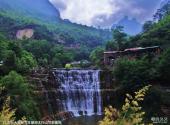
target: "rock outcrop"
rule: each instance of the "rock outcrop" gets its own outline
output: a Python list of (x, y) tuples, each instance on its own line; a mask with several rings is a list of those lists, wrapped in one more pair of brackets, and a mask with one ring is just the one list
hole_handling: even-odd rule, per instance
[(27, 38), (25, 39), (32, 38), (34, 34), (34, 30), (33, 29), (25, 28), (27, 29), (18, 30), (16, 34), (16, 38), (21, 40)]

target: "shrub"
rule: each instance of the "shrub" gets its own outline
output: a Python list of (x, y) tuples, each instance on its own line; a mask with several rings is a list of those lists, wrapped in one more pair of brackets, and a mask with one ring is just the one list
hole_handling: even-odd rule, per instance
[(160, 80), (165, 83), (169, 83), (170, 81), (170, 49), (167, 49), (161, 56), (161, 58), (158, 65), (158, 71), (160, 76)]
[(142, 107), (140, 107), (140, 102), (144, 100), (144, 97), (150, 86), (150, 85), (143, 87), (142, 89), (137, 92), (135, 92), (135, 96), (134, 97), (129, 94), (126, 94), (125, 103), (122, 107), (121, 111), (119, 111), (111, 106), (105, 108), (105, 115), (102, 121), (99, 121), (99, 125), (136, 125), (143, 124), (143, 121), (145, 112), (142, 111)]
[[(0, 112), (0, 124), (3, 125), (12, 125), (10, 124), (16, 125), (20, 125), (22, 124), (15, 124), (15, 117), (16, 109), (12, 109), (10, 106), (10, 100), (11, 100), (9, 96), (6, 100), (5, 98), (4, 104), (3, 102), (2, 108)], [(22, 125), (25, 125), (24, 122), (26, 120), (25, 117), (22, 117), (21, 120), (20, 119), (18, 123), (22, 121), (23, 123)], [(2, 86), (0, 89), (0, 94), (2, 94), (2, 92), (4, 89)], [(7, 122), (11, 122), (11, 124), (7, 123)], [(1, 95), (1, 98), (3, 101), (2, 97)]]
[(71, 64), (66, 64), (65, 67), (67, 69), (71, 69), (72, 68)]
[(156, 71), (155, 70), (153, 67), (155, 66), (150, 62), (149, 61), (149, 60), (144, 58), (142, 59), (137, 59), (131, 60), (125, 58), (117, 60), (115, 67), (115, 70), (114, 68), (113, 72), (117, 81), (122, 84), (127, 85), (131, 83), (136, 84), (141, 84), (148, 83), (153, 79), (154, 79)]

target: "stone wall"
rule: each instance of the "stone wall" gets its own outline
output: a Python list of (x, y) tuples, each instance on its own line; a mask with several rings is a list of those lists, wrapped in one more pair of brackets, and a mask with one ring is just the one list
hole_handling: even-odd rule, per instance
[(114, 78), (114, 77), (111, 71), (102, 70), (100, 74), (101, 88), (102, 101), (103, 105), (102, 104), (103, 108), (102, 106), (103, 110), (105, 106), (106, 107), (109, 105), (113, 105), (114, 97), (116, 96), (115, 93), (115, 89), (114, 89), (116, 85)]

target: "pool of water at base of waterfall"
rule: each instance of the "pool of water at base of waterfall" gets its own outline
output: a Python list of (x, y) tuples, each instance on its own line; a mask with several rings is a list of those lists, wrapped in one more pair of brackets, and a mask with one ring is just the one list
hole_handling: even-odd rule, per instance
[(103, 116), (99, 115), (95, 115), (91, 116), (84, 116), (74, 117), (63, 121), (62, 124), (63, 125), (98, 125), (98, 123), (101, 119), (102, 121)]

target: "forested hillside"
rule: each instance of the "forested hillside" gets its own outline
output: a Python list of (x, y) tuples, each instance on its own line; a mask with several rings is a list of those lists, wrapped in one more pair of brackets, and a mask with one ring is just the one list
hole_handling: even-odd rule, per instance
[[(60, 17), (59, 11), (54, 8), (51, 3), (47, 0), (39, 0), (35, 2), (34, 1), (20, 0), (13, 1), (13, 0), (4, 0), (0, 1), (0, 6), (1, 14), (0, 12), (1, 21), (0, 23), (1, 27), (1, 31), (3, 31), (12, 37), (15, 38), (16, 31), (19, 29), (28, 28), (33, 28), (35, 31), (34, 38), (37, 39), (45, 39), (51, 42), (61, 43), (65, 45), (81, 45), (85, 44), (89, 47), (93, 47), (97, 45), (101, 45), (104, 42), (110, 38), (110, 31), (108, 30), (97, 29), (92, 27), (89, 27), (72, 23), (70, 21), (62, 20)], [(6, 28), (5, 30), (2, 28)], [(31, 4), (34, 3), (33, 5)], [(45, 12), (44, 10), (45, 7)]]
[[(109, 30), (103, 30), (72, 23), (70, 21), (62, 20), (58, 11), (51, 4), (48, 0), (37, 0), (35, 3), (34, 1), (20, 0), (12, 1), (14, 0), (2, 0), (0, 3), (0, 33), (6, 37), (7, 41), (12, 41), (16, 43), (20, 46), (33, 54), (40, 65), (42, 66), (63, 67), (67, 63), (73, 61), (78, 61), (86, 59), (89, 60), (89, 55), (93, 48), (97, 46), (102, 45), (110, 38), (111, 34)], [(30, 39), (25, 39), (24, 35), (22, 39), (21, 30), (32, 30), (32, 35)], [(21, 39), (17, 38), (18, 34), (21, 35)], [(39, 55), (37, 52), (39, 49)], [(34, 3), (34, 5), (31, 4)], [(60, 53), (55, 52), (61, 52)]]
[[(119, 100), (113, 104), (119, 108), (121, 102), (122, 105), (125, 98), (126, 97), (122, 97), (122, 96), (133, 91), (135, 91), (141, 87), (150, 84), (154, 85), (148, 94), (148, 95), (142, 104), (143, 110), (146, 114), (145, 117), (145, 121), (150, 121), (151, 116), (159, 116), (166, 115), (168, 118), (168, 114), (164, 113), (163, 107), (166, 107), (166, 111), (169, 111), (169, 104), (170, 106), (169, 97), (169, 92), (168, 92), (170, 80), (170, 50), (170, 1), (161, 7), (163, 8), (158, 9), (152, 21), (147, 21), (143, 26), (143, 32), (135, 36), (130, 37), (125, 33), (123, 31), (123, 27), (116, 27), (113, 31), (113, 39), (106, 43), (105, 47), (99, 47), (92, 51), (90, 57), (94, 65), (98, 67), (106, 69), (111, 71), (114, 77), (114, 81), (113, 83), (116, 89), (117, 93), (117, 98), (114, 97), (115, 100)], [(128, 57), (119, 57), (115, 59), (111, 66), (108, 67), (102, 64), (103, 57), (102, 56), (104, 51), (122, 51), (128, 48), (145, 47), (151, 47), (153, 46), (159, 46), (161, 49), (161, 54), (146, 53), (137, 57), (129, 56), (133, 58), (131, 59)]]

